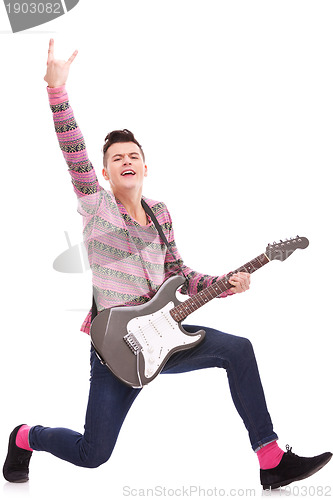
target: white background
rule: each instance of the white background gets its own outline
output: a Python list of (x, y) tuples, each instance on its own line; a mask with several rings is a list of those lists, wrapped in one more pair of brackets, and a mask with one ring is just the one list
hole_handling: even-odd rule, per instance
[[(82, 432), (89, 385), (89, 337), (78, 331), (91, 302), (90, 272), (64, 275), (53, 270), (52, 261), (67, 248), (65, 230), (75, 246), (81, 242), (81, 222), (66, 167), (56, 141), (43, 78), (49, 38), (55, 38), (56, 57), (67, 59), (75, 48), (79, 49), (67, 86), (76, 117), (85, 136), (89, 154), (101, 179), (101, 147), (107, 131), (125, 127), (133, 130), (145, 149), (149, 172), (144, 191), (145, 196), (165, 201), (173, 217), (177, 244), (186, 264), (201, 272), (222, 275), (265, 251), (266, 243), (299, 234), (310, 239), (309, 249), (295, 252), (285, 263), (273, 262), (254, 275), (249, 293), (213, 302), (190, 317), (191, 321), (252, 339), (269, 408), (282, 448), (287, 442), (298, 455), (309, 456), (333, 449), (331, 408), (332, 364), (331, 180), (332, 152), (332, 3), (328, 1), (183, 1), (129, 0), (125, 2), (81, 0), (73, 10), (55, 21), (22, 33), (12, 34), (3, 4), (0, 8), (1, 91), (2, 333), (0, 450), (4, 460), (9, 432), (20, 423), (68, 427)], [(110, 462), (95, 470), (78, 469), (45, 453), (33, 453), (29, 483), (22, 485), (2, 484), (5, 497), (56, 498), (83, 497), (122, 498), (126, 485), (139, 496), (139, 488), (164, 487), (176, 496), (176, 488), (194, 486), (209, 489), (252, 489), (261, 497), (258, 462), (250, 446), (246, 431), (233, 405), (224, 370), (215, 369), (176, 376), (160, 376), (140, 394), (126, 420)], [(332, 464), (299, 485), (293, 494), (333, 496)]]

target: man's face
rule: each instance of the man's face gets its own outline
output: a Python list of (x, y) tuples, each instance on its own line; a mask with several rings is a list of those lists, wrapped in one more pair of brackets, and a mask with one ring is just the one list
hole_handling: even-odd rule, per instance
[(103, 169), (103, 177), (110, 182), (111, 189), (116, 196), (118, 192), (123, 192), (129, 190), (134, 190), (141, 189), (144, 178), (147, 174), (147, 167), (144, 162), (140, 149), (134, 142), (126, 142), (124, 143), (113, 143), (108, 149), (105, 155), (105, 165)]

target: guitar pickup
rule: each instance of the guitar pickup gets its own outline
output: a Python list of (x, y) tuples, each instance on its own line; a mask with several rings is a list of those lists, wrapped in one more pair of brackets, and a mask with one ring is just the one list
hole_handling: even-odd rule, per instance
[(140, 343), (137, 339), (134, 334), (130, 333), (123, 337), (123, 338), (125, 342), (134, 354), (137, 355), (142, 349), (142, 347)]

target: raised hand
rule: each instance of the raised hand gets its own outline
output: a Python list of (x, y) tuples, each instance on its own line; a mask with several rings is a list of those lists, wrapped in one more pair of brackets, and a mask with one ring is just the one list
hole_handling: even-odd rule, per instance
[(47, 70), (44, 79), (47, 83), (49, 87), (58, 87), (66, 84), (68, 76), (71, 63), (73, 62), (78, 52), (76, 49), (67, 61), (62, 60), (58, 60), (54, 58), (54, 41), (52, 38), (49, 43), (48, 57), (47, 62)]

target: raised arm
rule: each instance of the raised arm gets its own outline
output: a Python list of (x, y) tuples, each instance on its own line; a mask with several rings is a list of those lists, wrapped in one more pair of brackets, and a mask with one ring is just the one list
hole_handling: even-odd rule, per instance
[(49, 45), (46, 74), (44, 78), (48, 85), (47, 89), (55, 127), (55, 129), (61, 150), (69, 168), (75, 193), (80, 198), (83, 196), (93, 194), (100, 190), (95, 171), (88, 157), (84, 139), (76, 121), (71, 107), (68, 100), (68, 95), (65, 86), (69, 73), (70, 67), (77, 54), (76, 50), (67, 61), (54, 59), (54, 42), (51, 38)]

